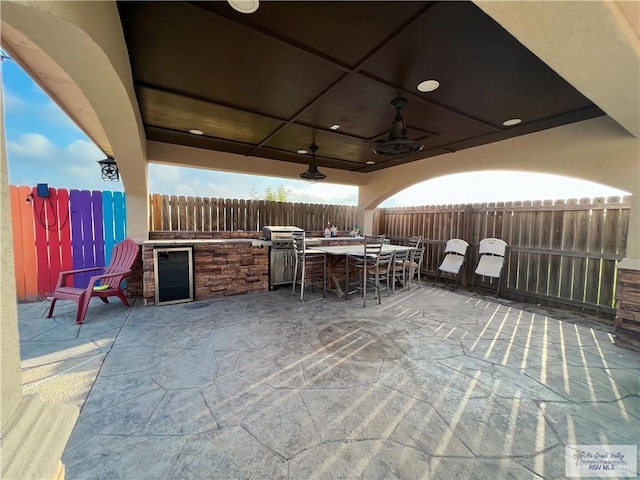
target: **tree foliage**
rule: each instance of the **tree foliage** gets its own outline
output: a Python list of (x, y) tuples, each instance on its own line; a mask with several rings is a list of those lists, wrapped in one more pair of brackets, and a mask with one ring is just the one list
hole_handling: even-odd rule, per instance
[(253, 200), (260, 200), (282, 202), (287, 202), (291, 194), (291, 191), (280, 184), (276, 189), (272, 185), (267, 186), (262, 194), (258, 193), (253, 187), (250, 191), (250, 195)]

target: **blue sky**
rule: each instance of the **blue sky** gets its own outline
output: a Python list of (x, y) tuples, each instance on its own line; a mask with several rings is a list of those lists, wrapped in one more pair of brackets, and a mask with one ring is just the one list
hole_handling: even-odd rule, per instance
[[(97, 161), (106, 157), (64, 113), (29, 77), (15, 62), (6, 59), (2, 64), (2, 78), (4, 101), (6, 138), (10, 184), (32, 186), (38, 183), (47, 183), (54, 188), (112, 190), (123, 191), (122, 182), (105, 182), (101, 180)], [(381, 206), (407, 206), (498, 201), (535, 200), (623, 195), (625, 192), (589, 182), (550, 175), (509, 172), (473, 172), (434, 179), (411, 187), (384, 202)], [(252, 190), (262, 194), (267, 186), (277, 187), (282, 185), (290, 191), (289, 201), (295, 202), (357, 205), (357, 187), (327, 183), (312, 184), (302, 181), (227, 173), (150, 164), (149, 169), (149, 192), (154, 193), (216, 197), (221, 198), (251, 198)]]

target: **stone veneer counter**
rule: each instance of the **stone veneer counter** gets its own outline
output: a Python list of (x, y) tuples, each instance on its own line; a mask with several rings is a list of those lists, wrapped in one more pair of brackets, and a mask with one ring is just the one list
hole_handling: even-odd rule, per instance
[(143, 301), (145, 305), (155, 305), (155, 286), (153, 252), (155, 247), (193, 247), (194, 300), (201, 300), (253, 292), (268, 291), (269, 280), (268, 275), (268, 249), (263, 247), (268, 246), (269, 242), (248, 238), (222, 239), (177, 239), (150, 240), (143, 242), (142, 252), (143, 274)]

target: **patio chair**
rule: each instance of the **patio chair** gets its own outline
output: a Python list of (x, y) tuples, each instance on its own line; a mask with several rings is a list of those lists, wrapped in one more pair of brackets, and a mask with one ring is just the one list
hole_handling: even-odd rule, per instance
[[(384, 241), (384, 235), (374, 235), (376, 236), (365, 235), (362, 254), (348, 254), (346, 260), (346, 281), (345, 300), (348, 300), (349, 290), (349, 270), (350, 266), (354, 266), (359, 272), (359, 282), (356, 291), (362, 291), (363, 307), (366, 307), (367, 279), (368, 271), (379, 271), (378, 261)], [(380, 299), (378, 290), (378, 299)]]
[[(296, 285), (300, 284), (300, 299), (304, 302), (304, 296), (307, 271), (307, 264), (311, 269), (311, 284), (312, 290), (315, 282), (316, 265), (322, 264), (323, 297), (326, 297), (326, 254), (323, 252), (306, 248), (306, 237), (304, 231), (297, 231), (293, 233), (293, 242), (295, 254), (295, 265), (294, 270), (292, 295), (296, 294)], [(298, 272), (301, 272), (300, 278), (298, 281)]]
[(466, 259), (466, 252), (469, 244), (465, 241), (460, 239), (450, 239), (447, 243), (445, 249), (445, 256), (441, 264), (438, 269), (434, 283), (434, 287), (440, 278), (441, 272), (454, 278), (453, 290), (455, 291), (459, 285), (463, 267)]
[(496, 299), (499, 295), (501, 280), (501, 273), (503, 268), (507, 243), (501, 239), (493, 238), (486, 238), (480, 241), (479, 248), (479, 260), (472, 281), (472, 290), (476, 275), (484, 276), (493, 278), (497, 278), (497, 282)]
[[(131, 268), (138, 254), (139, 250), (137, 243), (131, 239), (125, 239), (114, 246), (110, 263), (107, 267), (94, 267), (61, 272), (54, 292), (51, 298), (51, 305), (47, 317), (51, 319), (57, 299), (69, 299), (78, 303), (76, 319), (76, 324), (82, 324), (85, 318), (89, 302), (92, 297), (99, 297), (104, 303), (108, 303), (108, 297), (117, 296), (126, 307), (130, 306), (121, 285), (125, 277), (131, 272)], [(67, 286), (67, 280), (74, 275), (103, 270), (102, 274), (91, 276), (87, 288), (78, 288)]]
[(386, 290), (388, 296), (390, 296), (391, 289), (390, 288), (390, 276), (393, 265), (394, 251), (381, 251), (378, 256), (375, 268), (371, 269), (366, 269), (366, 282), (369, 282), (375, 290), (378, 304), (381, 304), (381, 290)]
[(407, 246), (414, 248), (419, 248), (421, 244), (422, 240), (422, 235), (418, 235), (420, 236), (413, 236), (407, 237), (406, 242), (407, 242)]
[(410, 291), (410, 285), (413, 278), (417, 275), (417, 284), (419, 288), (421, 285), (421, 268), (425, 250), (424, 246), (419, 248), (411, 248), (409, 255), (409, 260), (405, 263), (406, 277), (406, 281), (405, 288)]
[(410, 250), (406, 250), (402, 251), (394, 251), (394, 260), (392, 264), (391, 279), (393, 283), (393, 294), (396, 290), (396, 285), (399, 280), (403, 288), (405, 288), (406, 282), (406, 270), (405, 265), (409, 262), (409, 258)]

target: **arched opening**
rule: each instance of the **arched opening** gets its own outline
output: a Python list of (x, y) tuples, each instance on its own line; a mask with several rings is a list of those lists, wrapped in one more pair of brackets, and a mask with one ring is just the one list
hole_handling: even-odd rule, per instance
[(44, 90), (105, 154), (116, 157), (127, 195), (127, 210), (128, 236), (144, 240), (147, 234), (147, 178), (146, 145), (136, 98), (131, 81), (130, 65), (115, 3), (104, 2), (85, 8), (74, 5), (54, 2), (46, 5), (7, 4), (3, 9), (2, 24), (2, 47)]
[(500, 170), (476, 171), (446, 175), (415, 184), (388, 198), (380, 205), (381, 207), (460, 204), (517, 201), (555, 200), (559, 199), (607, 197), (622, 197), (631, 193), (626, 191), (590, 181), (552, 174)]

